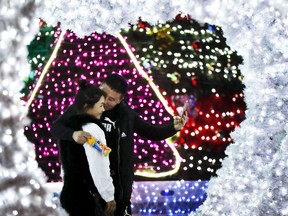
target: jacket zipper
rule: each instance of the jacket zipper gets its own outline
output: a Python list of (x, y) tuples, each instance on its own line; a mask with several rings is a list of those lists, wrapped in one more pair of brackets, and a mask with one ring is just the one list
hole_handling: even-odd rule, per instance
[(118, 143), (117, 148), (117, 154), (118, 158), (117, 165), (119, 178), (120, 194), (119, 192), (120, 197), (119, 197), (121, 201), (123, 198), (123, 188), (121, 179), (120, 162), (120, 144), (121, 134), (120, 129), (118, 126), (117, 128), (118, 137), (117, 142), (118, 142), (117, 145)]

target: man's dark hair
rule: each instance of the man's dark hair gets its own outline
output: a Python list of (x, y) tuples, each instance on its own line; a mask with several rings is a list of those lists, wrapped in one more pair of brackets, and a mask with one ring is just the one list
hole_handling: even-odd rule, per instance
[(128, 85), (125, 79), (125, 78), (118, 74), (110, 74), (103, 80), (102, 84), (106, 83), (110, 88), (118, 93), (122, 94), (123, 98), (126, 95), (128, 87)]

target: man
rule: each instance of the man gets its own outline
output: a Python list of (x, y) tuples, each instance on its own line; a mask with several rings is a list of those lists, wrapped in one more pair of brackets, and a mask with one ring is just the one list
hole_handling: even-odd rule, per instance
[[(174, 121), (166, 125), (156, 126), (145, 122), (134, 110), (129, 107), (127, 103), (123, 100), (126, 94), (128, 86), (125, 79), (121, 76), (117, 74), (111, 74), (103, 81), (100, 87), (106, 94), (105, 105), (105, 111), (102, 115), (101, 120), (105, 128), (107, 144), (112, 150), (109, 156), (110, 162), (111, 174), (115, 188), (115, 198), (117, 205), (114, 214), (116, 216), (131, 215), (130, 199), (131, 197), (134, 173), (133, 166), (134, 132), (141, 136), (151, 140), (162, 140), (172, 136), (183, 127), (187, 120), (187, 113), (185, 111), (183, 116), (175, 116)], [(51, 134), (57, 138), (72, 140), (80, 144), (84, 144), (89, 137), (90, 139), (90, 134), (84, 131), (74, 131), (70, 128), (65, 127), (62, 123), (62, 120), (73, 113), (77, 112), (77, 107), (70, 106), (61, 117), (57, 119), (51, 128)]]

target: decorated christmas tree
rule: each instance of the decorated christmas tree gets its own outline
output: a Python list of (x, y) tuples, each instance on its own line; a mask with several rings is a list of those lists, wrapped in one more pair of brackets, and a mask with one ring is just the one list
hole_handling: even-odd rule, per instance
[(27, 98), (32, 90), (32, 86), (35, 86), (35, 79), (34, 75), (38, 73), (38, 74), (42, 72), (43, 71), (39, 71), (48, 61), (55, 47), (53, 46), (55, 45), (54, 41), (55, 39), (54, 34), (57, 29), (57, 26), (55, 27), (47, 25), (42, 19), (40, 19), (39, 24), (39, 31), (32, 41), (27, 47), (28, 51), (28, 56), (27, 56), (30, 66), (31, 70), (29, 76), (24, 81), (25, 84), (23, 89), (20, 91), (23, 95), (23, 100), (27, 101), (28, 99)]

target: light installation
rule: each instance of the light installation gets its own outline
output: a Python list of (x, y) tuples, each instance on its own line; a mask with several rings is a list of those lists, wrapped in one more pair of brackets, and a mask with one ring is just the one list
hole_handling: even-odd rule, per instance
[[(77, 80), (86, 79), (95, 84), (99, 84), (110, 73), (119, 73), (126, 78), (130, 86), (127, 101), (144, 119), (154, 124), (161, 124), (172, 120), (171, 112), (179, 112), (185, 100), (189, 100), (189, 120), (184, 129), (175, 136), (167, 140), (156, 142), (144, 139), (135, 134), (135, 167), (136, 179), (158, 178), (163, 179), (209, 179), (221, 165), (221, 160), (224, 156), (224, 149), (232, 141), (228, 134), (244, 119), (245, 106), (243, 98), (240, 72), (238, 68), (241, 58), (225, 44), (225, 39), (219, 27), (206, 24), (201, 25), (187, 16), (176, 16), (174, 20), (153, 27), (140, 19), (137, 26), (130, 26), (129, 30), (124, 30), (120, 33), (128, 42), (131, 52), (137, 61), (132, 62), (128, 52), (118, 38), (105, 34), (94, 33), (84, 38), (78, 38), (73, 32), (67, 31), (58, 52), (57, 57), (53, 60), (38, 92), (30, 106), (31, 124), (25, 128), (25, 134), (35, 146), (37, 160), (46, 173), (50, 181), (61, 181), (57, 141), (49, 133), (51, 123), (73, 102), (73, 98), (77, 90)], [(31, 64), (35, 69), (27, 87), (26, 101), (39, 81), (46, 61), (42, 58), (37, 49), (30, 50)], [(32, 44), (42, 44), (46, 42), (45, 38), (49, 37), (53, 38), (53, 42), (48, 45), (54, 49), (59, 35), (64, 34), (58, 26), (49, 34), (45, 32), (37, 37)], [(144, 73), (139, 73), (138, 62)]]

